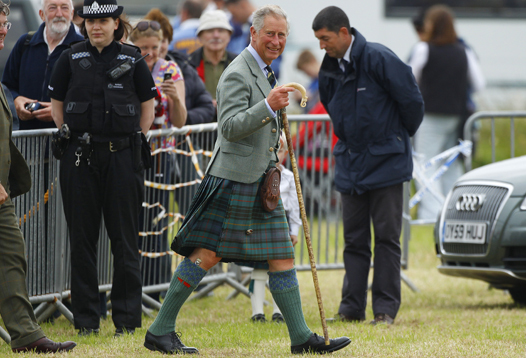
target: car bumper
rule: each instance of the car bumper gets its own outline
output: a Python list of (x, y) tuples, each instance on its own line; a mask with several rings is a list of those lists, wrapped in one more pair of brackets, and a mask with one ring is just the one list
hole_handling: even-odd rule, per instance
[(440, 273), (451, 276), (469, 278), (481, 280), (487, 282), (500, 288), (512, 287), (518, 284), (526, 284), (526, 273), (522, 276), (507, 269), (491, 268), (460, 267), (454, 266), (456, 267), (440, 265), (438, 269)]

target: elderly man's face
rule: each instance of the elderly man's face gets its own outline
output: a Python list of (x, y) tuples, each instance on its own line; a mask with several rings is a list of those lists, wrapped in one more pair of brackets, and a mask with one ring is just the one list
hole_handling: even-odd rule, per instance
[(67, 33), (70, 27), (71, 22), (73, 15), (73, 9), (72, 5), (71, 0), (44, 0), (43, 4), (43, 8), (39, 12), (41, 19), (45, 22), (47, 27), (51, 30), (52, 33), (59, 35), (63, 35)]
[(282, 54), (285, 48), (287, 37), (287, 22), (284, 18), (271, 15), (267, 15), (264, 20), (264, 24), (261, 30), (258, 33), (252, 25), (251, 30), (251, 44), (265, 63), (269, 65)]
[(205, 49), (215, 52), (225, 50), (227, 46), (230, 41), (231, 35), (230, 31), (220, 28), (213, 28), (215, 29), (204, 30), (199, 33), (199, 39)]

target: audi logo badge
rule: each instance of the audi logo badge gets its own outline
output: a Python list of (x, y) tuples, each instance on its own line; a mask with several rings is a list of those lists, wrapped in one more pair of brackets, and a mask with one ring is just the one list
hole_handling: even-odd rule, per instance
[(484, 202), (486, 195), (484, 194), (463, 194), (457, 199), (455, 207), (457, 211), (468, 211), (475, 212), (479, 210), (482, 206)]

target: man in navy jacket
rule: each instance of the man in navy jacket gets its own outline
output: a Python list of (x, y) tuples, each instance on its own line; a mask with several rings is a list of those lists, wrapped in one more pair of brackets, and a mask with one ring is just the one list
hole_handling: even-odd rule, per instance
[[(44, 21), (36, 32), (22, 35), (17, 42), (9, 56), (3, 74), (2, 82), (11, 92), (14, 99), (16, 111), (20, 120), (20, 130), (50, 128), (56, 127), (51, 116), (50, 98), (47, 93), (47, 88), (55, 62), (60, 56), (63, 50), (67, 49), (72, 42), (80, 41), (84, 38), (75, 32), (74, 26), (71, 22), (73, 14), (73, 6), (71, 0), (44, 0), (39, 11), (40, 18)], [(39, 110), (31, 111), (26, 109), (26, 104), (38, 101), (41, 105)]]
[(401, 249), (399, 239), (401, 231), (403, 204), (403, 182), (412, 179), (412, 162), (410, 136), (414, 135), (422, 120), (424, 109), (423, 100), (411, 71), (392, 51), (382, 45), (368, 42), (356, 29), (350, 27), (348, 16), (339, 7), (331, 6), (320, 11), (313, 21), (313, 30), (326, 54), (319, 73), (319, 84), (320, 98), (334, 123), (334, 131), (339, 140), (334, 149), (335, 163), (335, 184), (342, 198), (345, 245), (344, 258), (346, 273), (344, 280), (340, 308), (336, 319), (346, 321), (360, 321), (365, 320), (368, 275), (371, 261), (371, 239), (370, 224), (372, 219), (375, 237), (374, 272), (372, 291), (374, 320), (370, 323), (393, 323), (399, 308), (401, 299), (400, 276)]

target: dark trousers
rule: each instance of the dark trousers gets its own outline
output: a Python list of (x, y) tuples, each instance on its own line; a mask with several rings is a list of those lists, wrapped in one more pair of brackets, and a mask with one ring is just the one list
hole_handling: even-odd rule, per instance
[(98, 328), (101, 314), (99, 301), (97, 263), (97, 248), (101, 218), (104, 214), (104, 220), (111, 243), (111, 249), (114, 259), (113, 283), (111, 292), (112, 318), (116, 327), (141, 327), (141, 301), (142, 287), (140, 274), (138, 244), (138, 218), (143, 196), (143, 170), (135, 171), (132, 158), (132, 149), (128, 148), (112, 153), (107, 148), (99, 147), (92, 152), (89, 166), (85, 157), (81, 157), (79, 166), (74, 165), (77, 158), (75, 151), (78, 145), (72, 142), (61, 161), (60, 177), (64, 208), (70, 237), (71, 251), (71, 281), (72, 309), (74, 317), (75, 328)]
[(374, 228), (374, 265), (372, 291), (373, 311), (375, 315), (381, 313), (387, 314), (392, 317), (396, 317), (401, 301), (401, 284), (400, 279), (401, 257), (400, 239), (403, 207), (403, 183), (366, 192), (360, 195), (354, 194), (342, 194), (343, 219), (345, 243), (344, 256), (344, 263), (346, 272), (342, 290), (342, 299), (338, 313), (357, 318), (364, 319), (367, 300), (368, 277), (370, 269), (371, 257), (371, 220)]
[(25, 245), (15, 212), (14, 205), (9, 197), (6, 202), (0, 206), (0, 313), (3, 321), (11, 338), (11, 346), (14, 348), (25, 346), (45, 336), (37, 322), (32, 307), (29, 300), (26, 284), (26, 277), (27, 265), (25, 257)]

